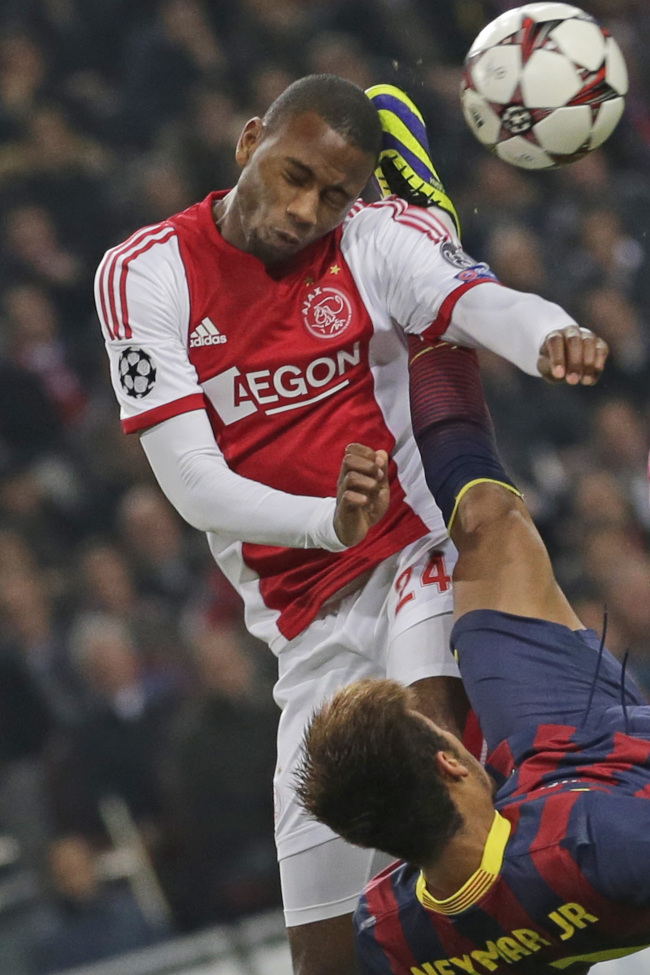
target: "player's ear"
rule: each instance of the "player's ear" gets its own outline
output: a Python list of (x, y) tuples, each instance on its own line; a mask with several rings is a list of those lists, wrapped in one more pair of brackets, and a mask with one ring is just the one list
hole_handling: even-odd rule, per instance
[(458, 781), (469, 774), (467, 767), (451, 750), (445, 751), (437, 751), (435, 758), (438, 772), (443, 781)]
[(264, 126), (262, 119), (258, 117), (254, 117), (247, 122), (239, 138), (236, 149), (235, 158), (240, 168), (244, 168), (250, 159), (261, 138)]

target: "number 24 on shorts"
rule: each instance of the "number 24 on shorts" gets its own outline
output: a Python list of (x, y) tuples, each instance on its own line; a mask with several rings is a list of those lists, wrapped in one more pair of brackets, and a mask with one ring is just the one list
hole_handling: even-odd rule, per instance
[[(446, 569), (443, 553), (438, 551), (432, 551), (418, 581), (421, 586), (436, 585), (441, 593), (447, 592), (451, 585), (452, 580)], [(395, 581), (395, 588), (399, 596), (399, 600), (395, 610), (395, 616), (404, 605), (414, 599), (416, 594), (413, 590), (413, 566), (404, 570)]]

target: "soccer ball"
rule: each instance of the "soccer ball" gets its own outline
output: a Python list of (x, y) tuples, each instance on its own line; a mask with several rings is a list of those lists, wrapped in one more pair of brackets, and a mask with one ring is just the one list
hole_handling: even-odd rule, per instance
[(461, 94), (463, 114), (476, 138), (504, 161), (525, 169), (549, 169), (578, 160), (604, 142), (611, 134), (623, 113), (628, 84), (625, 61), (617, 43), (594, 18), (577, 7), (565, 3), (536, 2), (507, 11), (485, 27), (473, 43), (465, 60)]

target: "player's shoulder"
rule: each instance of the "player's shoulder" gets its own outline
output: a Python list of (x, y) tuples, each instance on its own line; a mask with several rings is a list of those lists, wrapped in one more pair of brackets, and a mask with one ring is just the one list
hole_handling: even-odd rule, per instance
[(140, 228), (119, 244), (109, 248), (98, 265), (94, 281), (96, 305), (101, 318), (114, 334), (118, 334), (114, 325), (111, 330), (109, 323), (111, 318), (119, 317), (117, 309), (125, 311), (127, 302), (135, 298), (147, 302), (163, 300), (168, 301), (183, 289), (186, 278), (174, 227), (166, 220), (159, 223)]
[(392, 196), (367, 204), (360, 200), (353, 206), (344, 223), (344, 234), (352, 233), (383, 232), (394, 232), (401, 227), (407, 227), (423, 234), (432, 241), (438, 243), (455, 236), (455, 231), (450, 217), (442, 210), (435, 206), (425, 208), (411, 205), (397, 196)]
[(113, 262), (126, 260), (130, 263), (142, 254), (146, 254), (158, 245), (166, 244), (171, 238), (176, 237), (176, 230), (169, 220), (165, 220), (158, 223), (146, 225), (133, 232), (122, 241), (108, 248), (103, 257), (100, 266)]

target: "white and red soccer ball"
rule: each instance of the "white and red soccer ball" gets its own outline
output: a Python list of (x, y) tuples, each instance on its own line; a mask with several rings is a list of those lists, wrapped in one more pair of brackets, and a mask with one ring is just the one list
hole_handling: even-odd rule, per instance
[(509, 10), (487, 25), (476, 38), (465, 60), (461, 97), (464, 116), (476, 138), (503, 160), (525, 169), (547, 169), (575, 161), (602, 144), (612, 133), (623, 113), (628, 84), (625, 61), (616, 41), (592, 16), (569, 3), (537, 2)]

